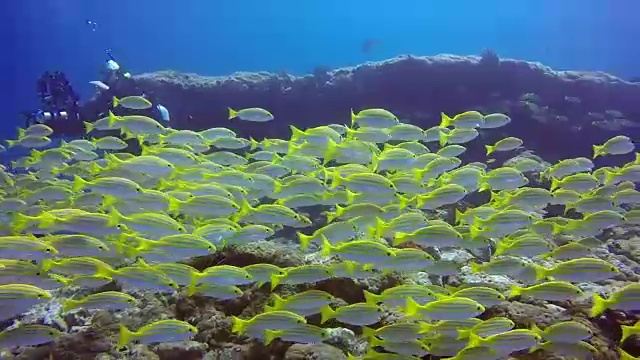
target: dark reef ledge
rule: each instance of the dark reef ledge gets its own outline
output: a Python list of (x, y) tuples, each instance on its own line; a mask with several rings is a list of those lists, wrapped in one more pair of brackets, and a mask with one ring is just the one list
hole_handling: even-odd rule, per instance
[[(628, 82), (603, 72), (556, 71), (539, 63), (500, 58), (489, 52), (481, 56), (440, 55), (429, 57), (401, 56), (388, 60), (332, 70), (318, 69), (312, 74), (299, 77), (280, 73), (259, 72), (255, 73), (241, 72), (222, 77), (211, 77), (167, 71), (136, 75), (131, 81), (113, 86), (116, 95), (128, 95), (144, 92), (169, 109), (172, 117), (171, 127), (197, 130), (217, 126), (230, 126), (242, 136), (265, 137), (282, 137), (289, 133), (288, 125), (307, 127), (335, 122), (348, 124), (350, 108), (382, 107), (391, 110), (402, 120), (426, 128), (437, 125), (440, 111), (452, 114), (473, 109), (485, 112), (506, 112), (514, 119), (505, 132), (523, 138), (528, 147), (540, 152), (550, 144), (563, 155), (585, 155), (583, 146), (566, 141), (568, 136), (584, 145), (603, 140), (615, 133), (624, 133), (640, 140), (640, 84)], [(255, 107), (268, 108), (277, 119), (269, 125), (227, 120), (227, 108)], [(103, 94), (86, 104), (86, 109), (97, 114), (106, 110), (109, 99)]]

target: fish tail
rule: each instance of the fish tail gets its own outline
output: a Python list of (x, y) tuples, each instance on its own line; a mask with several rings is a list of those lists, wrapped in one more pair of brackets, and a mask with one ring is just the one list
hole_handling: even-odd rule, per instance
[(233, 325), (232, 328), (232, 332), (238, 334), (244, 334), (244, 333), (249, 322), (249, 321), (241, 319), (235, 316), (232, 316)]
[(105, 210), (114, 206), (118, 201), (118, 199), (114, 196), (109, 195), (105, 195), (103, 198), (103, 200), (101, 206), (102, 209)]
[[(351, 204), (353, 203), (357, 195), (357, 194), (353, 192), (346, 188), (347, 200), (346, 204), (350, 205)], [(326, 175), (327, 172), (327, 171), (328, 170), (324, 169)]]
[(85, 133), (88, 134), (93, 131), (95, 126), (94, 123), (83, 121), (84, 126), (85, 130)]
[(454, 213), (454, 220), (456, 225), (460, 224), (462, 222), (464, 214), (457, 208), (455, 208)]
[(40, 217), (40, 219), (39, 228), (43, 229), (52, 227), (58, 219), (55, 216), (45, 212)]
[(549, 270), (546, 268), (542, 266), (535, 264), (534, 263), (534, 267), (536, 274), (536, 279), (537, 281), (546, 279), (548, 275)]
[(552, 226), (552, 235), (557, 235), (563, 232), (564, 228), (563, 226), (559, 224), (553, 223)]
[(125, 217), (121, 214), (120, 214), (116, 208), (112, 206), (109, 210), (108, 217), (109, 218), (107, 224), (108, 227), (113, 227), (119, 224), (119, 222)]
[(372, 338), (375, 336), (376, 330), (366, 326), (363, 326), (362, 329), (362, 335), (366, 338)]
[(265, 337), (265, 342), (264, 344), (268, 346), (274, 339), (278, 338), (281, 333), (281, 330), (275, 331), (277, 330), (272, 330), (268, 329), (264, 331)]
[(605, 174), (605, 179), (604, 184), (607, 185), (612, 183), (615, 179), (616, 174), (612, 171), (606, 170), (604, 170)]
[(336, 313), (335, 312), (329, 305), (325, 305), (320, 309), (321, 317), (321, 324), (323, 324), (334, 317)]
[(138, 266), (147, 268), (151, 268), (151, 265), (147, 264), (142, 257), (140, 257), (136, 260), (135, 264)]
[(369, 231), (373, 232), (373, 234), (368, 234), (377, 237), (375, 238), (380, 238), (385, 234), (386, 228), (387, 227), (385, 222), (380, 217), (376, 217), (375, 223), (374, 227), (369, 229)]
[(551, 187), (550, 186), (550, 191), (553, 191), (561, 186), (561, 181), (556, 178), (552, 178)]
[(241, 204), (239, 212), (237, 214), (238, 218), (241, 218), (246, 215), (250, 213), (253, 208), (247, 200), (243, 198)]
[(273, 304), (272, 309), (279, 309), (283, 306), (285, 301), (278, 295), (276, 294), (272, 294)]
[(407, 206), (409, 204), (415, 200), (417, 197), (417, 203), (416, 207), (419, 208), (424, 203), (421, 203), (421, 198), (416, 196), (411, 197), (411, 198), (404, 196), (401, 195), (400, 198), (399, 206), (400, 210), (405, 209)]
[(449, 134), (447, 134), (441, 131), (439, 131), (439, 143), (441, 147), (443, 147), (447, 144), (448, 140)]
[(530, 330), (534, 333), (540, 336), (542, 336), (543, 332), (535, 323), (532, 323)]
[(602, 151), (604, 147), (605, 146), (593, 145), (593, 159), (595, 159), (597, 157), (602, 155)]
[(182, 201), (178, 199), (173, 197), (169, 197), (169, 203), (167, 211), (170, 212), (175, 212), (180, 209)]
[(638, 327), (640, 323), (636, 323), (636, 325), (634, 326), (629, 326), (623, 325), (621, 326), (622, 332), (622, 336), (620, 340), (620, 343), (623, 343), (627, 338), (635, 333), (634, 328), (636, 328)]
[(509, 246), (503, 241), (499, 241), (496, 247), (495, 253), (494, 251), (493, 256), (499, 256), (503, 254), (507, 248)]
[(605, 311), (608, 306), (608, 302), (597, 293), (594, 293), (593, 298), (593, 305), (590, 312), (590, 317), (595, 317), (601, 314)]
[(299, 238), (300, 248), (302, 250), (306, 250), (310, 242), (313, 240), (314, 236), (312, 235), (306, 235), (300, 232), (297, 232), (298, 238)]
[(300, 145), (293, 143), (293, 140), (289, 142), (287, 151), (287, 155), (291, 155), (301, 151), (302, 147), (302, 145)]
[(516, 285), (512, 285), (509, 292), (509, 297), (513, 297), (518, 296), (522, 294), (523, 288)]
[(470, 225), (469, 228), (469, 233), (471, 238), (474, 239), (478, 237), (482, 234), (482, 228), (478, 227), (474, 225)]
[(302, 137), (304, 136), (304, 132), (293, 125), (289, 125), (290, 128), (292, 132), (292, 135), (290, 140), (293, 142), (298, 140)]
[(237, 117), (237, 111), (229, 107), (228, 110), (228, 119), (231, 120)]
[(271, 277), (271, 289), (272, 291), (277, 287), (284, 277), (286, 275), (273, 274)]
[(16, 213), (16, 214), (13, 219), (12, 230), (15, 233), (21, 233), (26, 227), (29, 220), (33, 219), (32, 217), (25, 215), (21, 213)]
[(458, 335), (456, 339), (457, 340), (461, 340), (469, 337), (471, 333), (471, 329), (458, 329), (457, 331)]
[(17, 128), (18, 134), (18, 139), (20, 139), (24, 137), (25, 133), (26, 130), (22, 128)]
[(72, 299), (70, 299), (63, 302), (62, 309), (63, 312), (68, 312), (68, 311), (77, 307), (81, 305), (81, 301)]
[(405, 240), (408, 234), (403, 232), (396, 232), (394, 237), (392, 241), (392, 245), (395, 246), (399, 245), (407, 241)]
[(118, 341), (117, 346), (118, 349), (123, 347), (131, 342), (135, 336), (135, 333), (128, 329), (125, 325), (121, 324), (120, 325), (120, 329)]
[(482, 265), (479, 263), (475, 262), (471, 262), (470, 265), (472, 273), (477, 273), (482, 272)]
[[(109, 111), (108, 116), (108, 125), (109, 127), (113, 127), (115, 126), (117, 121), (118, 121), (118, 117), (111, 111)], [(124, 127), (119, 130), (121, 130), (121, 134), (124, 130)]]
[(340, 173), (336, 170), (335, 169), (332, 173), (332, 179), (330, 189), (335, 189), (342, 184), (343, 180), (343, 179), (340, 175)]
[(478, 192), (482, 192), (487, 190), (491, 190), (491, 184), (487, 181), (483, 179), (481, 179), (479, 185)]
[(324, 235), (321, 235), (322, 241), (322, 247), (321, 254), (324, 256), (330, 256), (334, 248), (328, 240)]
[(493, 153), (495, 148), (494, 146), (489, 145), (485, 145), (486, 153), (487, 156)]
[(365, 301), (368, 304), (373, 305), (377, 305), (381, 298), (381, 295), (375, 294), (370, 292), (366, 290), (363, 290)]
[(379, 163), (379, 157), (377, 154), (373, 154), (370, 166), (371, 171), (374, 172), (377, 170)]
[(78, 175), (74, 175), (74, 179), (72, 187), (73, 192), (77, 192), (83, 189), (88, 183), (88, 182), (83, 179), (79, 176)]
[(354, 113), (353, 109), (350, 109), (351, 121), (351, 126), (352, 128), (355, 124), (357, 119), (357, 115)]
[(337, 151), (338, 147), (337, 143), (331, 139), (328, 139), (327, 144), (327, 148), (324, 154), (323, 155), (323, 165), (326, 164), (333, 159)]
[(444, 128), (445, 128), (452, 124), (451, 123), (452, 119), (447, 115), (443, 112), (441, 112), (441, 122), (439, 126), (439, 127)]
[(15, 146), (18, 142), (18, 140), (5, 140), (7, 144), (8, 148), (11, 148)]
[(112, 99), (113, 107), (116, 108), (119, 104), (120, 100), (115, 96), (113, 96)]
[(249, 139), (250, 143), (250, 150), (254, 150), (259, 146), (259, 142), (254, 139), (255, 138), (250, 137)]
[(405, 315), (409, 317), (416, 315), (418, 312), (419, 306), (420, 306), (412, 297), (408, 297), (406, 303)]
[(473, 347), (480, 346), (480, 345), (482, 342), (482, 338), (478, 335), (472, 332), (470, 332), (469, 337), (469, 341), (467, 347)]

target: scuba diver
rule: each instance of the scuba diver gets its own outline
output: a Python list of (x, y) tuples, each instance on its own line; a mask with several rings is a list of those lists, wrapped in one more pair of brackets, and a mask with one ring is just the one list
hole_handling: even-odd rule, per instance
[(76, 134), (78, 130), (82, 131), (82, 121), (80, 121), (80, 112), (79, 97), (76, 93), (63, 72), (58, 71), (52, 72), (47, 71), (36, 81), (36, 92), (41, 104), (40, 109), (30, 112), (23, 113), (25, 120), (25, 126), (27, 127), (37, 123), (45, 123), (51, 127), (57, 132), (63, 134)]
[[(102, 116), (106, 116), (107, 112), (87, 114), (90, 110), (86, 108), (83, 116), (83, 110), (79, 103), (79, 98), (63, 72), (57, 71), (53, 72), (47, 71), (36, 81), (36, 92), (40, 101), (40, 108), (34, 111), (22, 113), (25, 119), (25, 128), (38, 123), (45, 123), (53, 129), (55, 134), (76, 136), (85, 134), (83, 121), (92, 121)], [(118, 88), (124, 88), (118, 83), (125, 82), (131, 82), (123, 87), (129, 91), (133, 88), (156, 105), (146, 115), (168, 122), (171, 120), (167, 109), (153, 100), (131, 77), (131, 73), (123, 71), (113, 55), (111, 49), (105, 49), (107, 58), (105, 65), (106, 70), (102, 81), (92, 81), (91, 83), (97, 86), (103, 94), (99, 96), (107, 101), (104, 105), (105, 110), (111, 108), (111, 103), (113, 96), (123, 95), (116, 92)]]

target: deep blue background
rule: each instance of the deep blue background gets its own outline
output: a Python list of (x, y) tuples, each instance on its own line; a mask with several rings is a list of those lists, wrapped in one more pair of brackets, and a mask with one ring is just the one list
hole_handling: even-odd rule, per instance
[[(168, 69), (214, 75), (260, 70), (305, 73), (317, 66), (339, 67), (388, 58), (400, 54), (430, 55), (439, 53), (478, 54), (485, 48), (492, 48), (501, 56), (537, 61), (562, 69), (603, 70), (623, 77), (640, 76), (640, 23), (637, 19), (640, 3), (635, 0), (184, 0), (6, 0), (3, 6), (9, 10), (0, 15), (0, 27), (4, 45), (0, 62), (0, 77), (5, 85), (0, 99), (1, 113), (0, 138), (12, 136), (18, 123), (18, 111), (30, 109), (37, 105), (33, 82), (46, 70), (63, 70), (85, 99), (91, 93), (91, 86), (86, 82), (99, 78), (98, 73), (104, 68), (105, 48), (111, 47), (119, 62), (133, 73)], [(371, 53), (361, 51), (363, 41), (374, 38), (380, 41)], [(99, 22), (96, 33), (84, 22), (89, 19)]]

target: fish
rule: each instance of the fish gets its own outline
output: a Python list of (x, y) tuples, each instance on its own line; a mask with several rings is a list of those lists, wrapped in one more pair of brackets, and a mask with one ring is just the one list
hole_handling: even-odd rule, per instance
[(139, 110), (143, 110), (151, 108), (152, 104), (149, 100), (142, 96), (128, 96), (118, 99), (117, 97), (113, 96), (112, 100), (114, 108), (121, 106), (130, 109)]
[(183, 321), (172, 319), (167, 319), (154, 322), (146, 325), (135, 331), (131, 331), (124, 325), (120, 323), (120, 330), (117, 344), (117, 348), (119, 349), (133, 342), (140, 344), (144, 344), (168, 342), (176, 342), (189, 339), (198, 334), (198, 330), (192, 325)]
[(274, 116), (268, 111), (264, 109), (260, 108), (247, 108), (239, 110), (235, 110), (231, 108), (228, 108), (229, 116), (228, 115), (229, 121), (237, 117), (238, 118), (245, 121), (260, 122), (267, 122), (273, 120)]
[(89, 81), (90, 84), (95, 86), (98, 89), (106, 91), (110, 89), (110, 87), (101, 81), (93, 80), (95, 81)]

